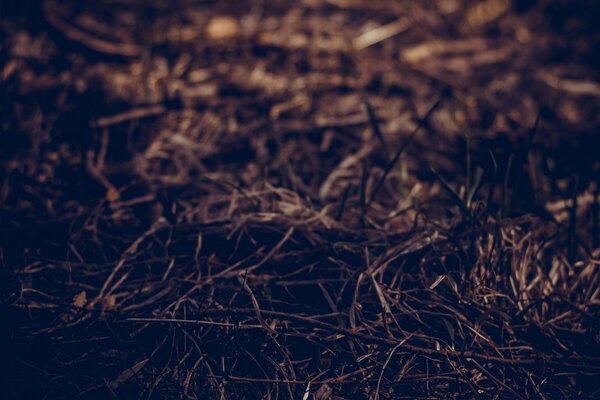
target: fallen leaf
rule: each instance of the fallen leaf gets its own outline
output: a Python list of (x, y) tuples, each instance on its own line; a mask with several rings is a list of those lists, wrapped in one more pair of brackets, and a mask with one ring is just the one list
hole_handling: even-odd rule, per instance
[(87, 302), (87, 294), (85, 290), (81, 291), (81, 292), (74, 296), (73, 301), (73, 306), (76, 308), (84, 308)]
[(115, 390), (122, 384), (129, 380), (143, 368), (149, 360), (149, 358), (147, 358), (137, 363), (131, 367), (123, 371), (110, 385), (111, 389)]
[(106, 195), (107, 200), (111, 201), (112, 202), (116, 201), (120, 199), (120, 195), (118, 191), (113, 187), (112, 187), (108, 189)]
[(211, 38), (219, 40), (230, 39), (238, 35), (239, 31), (239, 22), (234, 18), (230, 16), (218, 16), (212, 18), (209, 23), (206, 29), (207, 33)]
[(322, 384), (314, 395), (315, 400), (330, 400), (332, 399), (333, 389), (327, 384)]

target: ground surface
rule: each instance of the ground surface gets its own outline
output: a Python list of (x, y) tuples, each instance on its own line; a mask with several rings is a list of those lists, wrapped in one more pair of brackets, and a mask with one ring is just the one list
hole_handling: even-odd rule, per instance
[(599, 267), (600, 84), (597, 23), (600, 7), (593, 1), (385, 1), (381, 0), (229, 1), (54, 1), (2, 4), (2, 134), (0, 138), (0, 257), (2, 285), (2, 362), (8, 379), (3, 398), (166, 398), (272, 399), (597, 398), (600, 378)]

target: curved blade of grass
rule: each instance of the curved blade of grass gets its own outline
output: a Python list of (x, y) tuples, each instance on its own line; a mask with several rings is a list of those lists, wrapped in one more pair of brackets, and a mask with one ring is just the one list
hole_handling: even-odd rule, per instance
[(387, 159), (388, 157), (388, 150), (386, 142), (380, 127), (379, 121), (375, 112), (367, 96), (366, 92), (363, 89), (360, 94), (361, 96), (361, 100), (365, 107), (368, 116), (369, 122), (372, 128), (374, 134), (381, 143)]
[(442, 184), (442, 188), (450, 195), (451, 200), (458, 205), (462, 212), (464, 216), (469, 216), (469, 211), (467, 206), (463, 200), (459, 195), (450, 185), (443, 176), (432, 167), (431, 168), (432, 172), (440, 182)]
[(470, 189), (467, 194), (466, 203), (467, 209), (471, 209), (472, 202), (482, 185), (483, 181), (484, 170), (480, 167), (476, 167), (475, 174), (471, 183)]
[(446, 95), (444, 93), (428, 111), (424, 117), (420, 120), (418, 125), (404, 141), (396, 152), (393, 158), (388, 163), (385, 168), (384, 173), (376, 184), (367, 203), (367, 207), (371, 204), (387, 177), (398, 161), (400, 157), (409, 144), (412, 142), (421, 129), (431, 117), (434, 112), (441, 104)]

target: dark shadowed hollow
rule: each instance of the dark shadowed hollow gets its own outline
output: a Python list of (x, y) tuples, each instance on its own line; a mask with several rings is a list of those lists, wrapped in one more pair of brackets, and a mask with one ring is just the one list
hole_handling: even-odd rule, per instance
[(591, 399), (600, 398), (600, 36), (600, 2), (593, 0), (259, 0), (253, 1), (167, 0), (38, 1), (20, 0), (0, 4), (1, 133), (0, 138), (0, 399), (291, 399), (298, 400), (471, 399)]

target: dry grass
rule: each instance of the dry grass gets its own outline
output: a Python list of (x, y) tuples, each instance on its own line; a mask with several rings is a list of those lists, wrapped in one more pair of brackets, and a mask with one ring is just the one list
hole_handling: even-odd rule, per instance
[(28, 12), (24, 27), (3, 18), (3, 136), (0, 200), (3, 335), (11, 398), (44, 398), (389, 399), (597, 398), (600, 369), (598, 161), (594, 151), (598, 104), (593, 68), (578, 47), (560, 63), (552, 62), (552, 39), (572, 39), (569, 33), (553, 31), (542, 22), (549, 5), (543, 0), (523, 15), (492, 0), (473, 8), (457, 0), (454, 11), (446, 4), (332, 1), (263, 5), (198, 4), (181, 0), (179, 8), (135, 1), (73, 7), (46, 1), (45, 8)]

